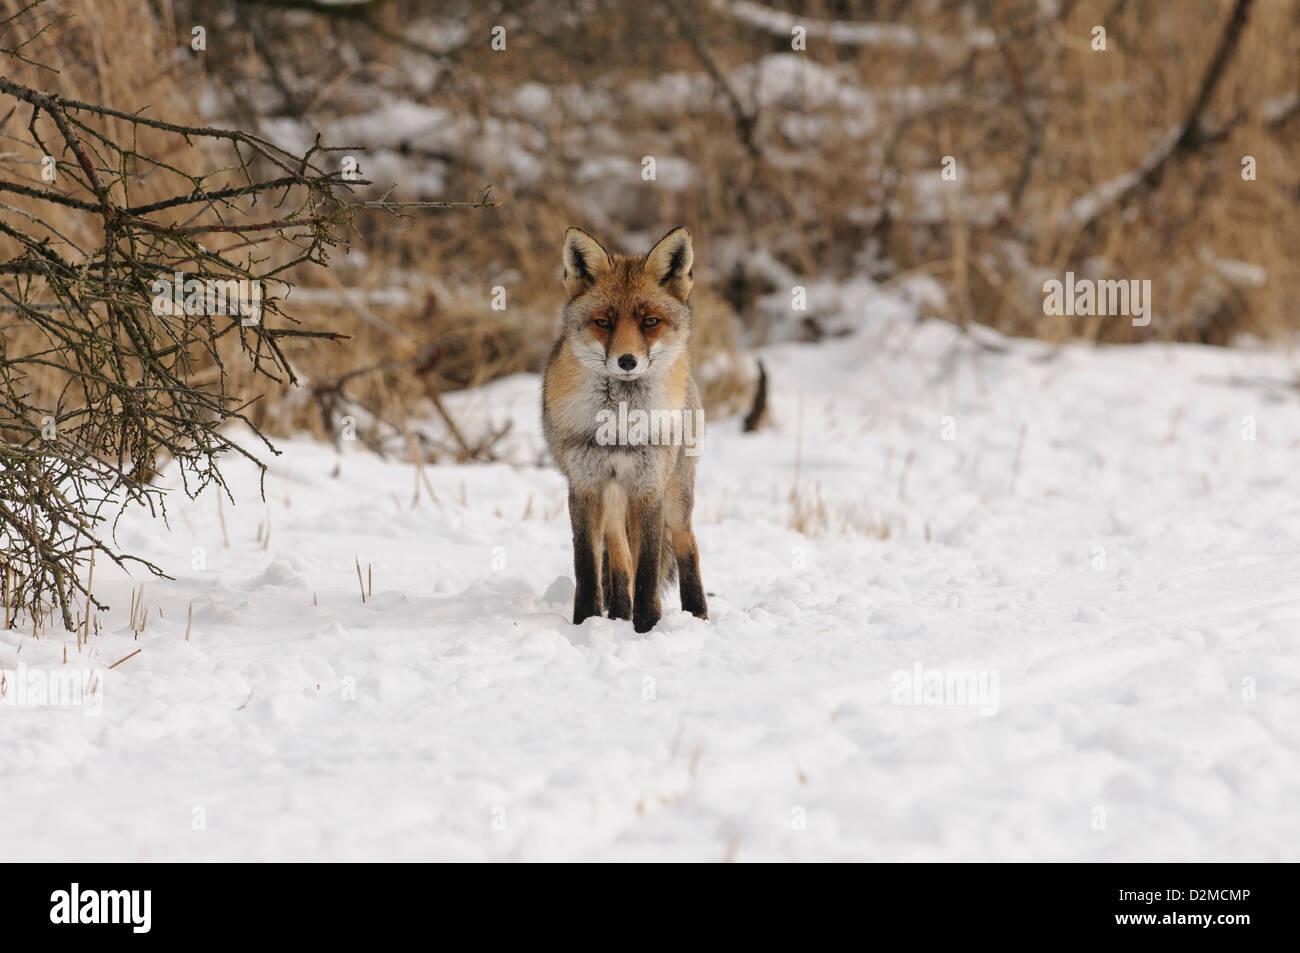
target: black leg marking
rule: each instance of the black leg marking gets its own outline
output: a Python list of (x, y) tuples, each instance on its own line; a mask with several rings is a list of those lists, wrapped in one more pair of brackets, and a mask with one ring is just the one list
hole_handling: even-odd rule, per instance
[(661, 504), (647, 506), (638, 514), (641, 529), (634, 590), (632, 615), (635, 632), (642, 633), (649, 631), (659, 620), (661, 613), (659, 594), (661, 545), (664, 528)]
[(604, 611), (609, 613), (611, 609), (611, 567), (608, 548), (603, 546), (601, 553), (601, 559), (602, 597), (601, 604)]
[(575, 595), (573, 624), (580, 624), (587, 618), (600, 614), (600, 598), (599, 565), (590, 530), (591, 518), (596, 514), (589, 498), (583, 498), (570, 491), (569, 505), (573, 535), (575, 579)]
[(699, 573), (698, 552), (693, 546), (692, 549), (678, 558), (681, 603), (683, 609), (702, 619), (707, 619), (707, 604)]
[(628, 575), (622, 570), (613, 570), (611, 597), (609, 605), (609, 618), (614, 619), (632, 619), (632, 608)]

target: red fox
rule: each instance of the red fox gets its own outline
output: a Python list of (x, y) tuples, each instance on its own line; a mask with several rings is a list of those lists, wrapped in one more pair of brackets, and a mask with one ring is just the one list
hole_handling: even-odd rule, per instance
[(689, 229), (678, 226), (641, 257), (610, 254), (594, 237), (576, 227), (566, 230), (563, 247), (564, 284), (568, 295), (561, 334), (550, 355), (543, 381), (542, 414), (547, 447), (569, 482), (568, 504), (573, 536), (575, 580), (574, 625), (605, 610), (611, 619), (631, 619), (637, 633), (649, 631), (661, 617), (660, 590), (678, 576), (682, 609), (707, 619), (707, 605), (700, 577), (698, 548), (692, 528), (695, 459), (701, 448), (703, 410), (690, 367), (690, 342), (693, 313), (688, 301), (693, 284), (693, 250)]

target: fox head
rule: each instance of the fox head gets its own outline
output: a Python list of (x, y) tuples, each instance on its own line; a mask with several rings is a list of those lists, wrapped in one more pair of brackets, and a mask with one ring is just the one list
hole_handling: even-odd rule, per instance
[(628, 382), (670, 367), (688, 346), (692, 315), (688, 300), (693, 284), (693, 252), (690, 231), (685, 226), (671, 230), (644, 256), (611, 255), (596, 239), (581, 229), (571, 227), (565, 232), (563, 250), (564, 282), (569, 298), (564, 314), (564, 335), (578, 361), (587, 369)]

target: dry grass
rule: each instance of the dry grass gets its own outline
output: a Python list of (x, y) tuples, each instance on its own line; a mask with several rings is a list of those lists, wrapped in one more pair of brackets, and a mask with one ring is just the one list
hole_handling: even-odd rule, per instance
[[(787, 292), (769, 266), (808, 279), (868, 271), (881, 280), (928, 273), (947, 291), (946, 318), (1051, 339), (1228, 341), (1241, 332), (1271, 337), (1292, 333), (1297, 324), (1300, 172), (1293, 160), (1300, 109), (1279, 120), (1265, 105), (1300, 89), (1300, 12), (1288, 0), (1256, 0), (1241, 42), (1203, 116), (1208, 140), (1167, 169), (1159, 184), (1124, 210), (1083, 228), (1065, 215), (1075, 199), (1137, 166), (1184, 115), (1217, 42), (1233, 0), (1090, 2), (1019, 0), (908, 5), (859, 0), (767, 6), (800, 10), (801, 21), (874, 21), (886, 12), (948, 46), (835, 43), (810, 36), (807, 52), (791, 55), (788, 35), (755, 28), (709, 5), (525, 2), (502, 12), (463, 2), (432, 13), (413, 0), (372, 4), (366, 13), (307, 14), (258, 3), (85, 1), (50, 4), (69, 19), (24, 51), (59, 73), (6, 62), (11, 78), (68, 95), (179, 120), (359, 131), (363, 170), (396, 179), (398, 198), (468, 198), (491, 182), (499, 209), (360, 219), (349, 256), (338, 256), (330, 277), (306, 274), (290, 302), (311, 325), (351, 334), (346, 345), (301, 344), (288, 352), (307, 385), (295, 396), (271, 389), (252, 417), (273, 432), (306, 427), (325, 437), (338, 427), (312, 395), (350, 374), (345, 395), (399, 427), (405, 414), (431, 413), (427, 395), (542, 367), (562, 304), (558, 247), (565, 226), (578, 223), (631, 251), (682, 221), (696, 234), (699, 355), (707, 407), (716, 416), (743, 410), (753, 393), (754, 367), (741, 353), (768, 333), (771, 300)], [(1048, 319), (1042, 313), (1041, 281), (1066, 270), (1153, 281), (1156, 317), (1146, 329), (1115, 319)], [(429, 127), (377, 128), (365, 118), (403, 100), (447, 113)], [(761, 89), (754, 65), (779, 54), (810, 68), (802, 84)], [(30, 155), (3, 157), (7, 175), (39, 180)], [(509, 29), (509, 52), (491, 52), (487, 40), (498, 21)], [(191, 23), (208, 26), (208, 52), (189, 53)], [(644, 156), (656, 157), (660, 178), (646, 183), (636, 173)], [(997, 45), (967, 46), (973, 28), (993, 30)], [(941, 162), (949, 154), (957, 160), (958, 182), (940, 182)], [(1107, 51), (1089, 48), (1092, 26), (1105, 22)], [(1241, 180), (1243, 155), (1255, 156), (1258, 180)], [(753, 121), (748, 145), (731, 100)], [(491, 308), (496, 286), (507, 289), (506, 311)], [(7, 341), (23, 333), (1, 315)], [(708, 76), (711, 67), (727, 80), (726, 93)], [(22, 0), (1, 0), (0, 9), (13, 14)], [(425, 360), (425, 375), (401, 365)], [(594, 161), (622, 162), (602, 174)]]

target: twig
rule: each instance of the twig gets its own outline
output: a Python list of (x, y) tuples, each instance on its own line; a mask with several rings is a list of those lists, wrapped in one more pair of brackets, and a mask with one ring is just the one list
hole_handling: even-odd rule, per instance
[(141, 652), (142, 648), (136, 650), (114, 663), (108, 666), (109, 670), (116, 668), (117, 666), (130, 659)]
[(743, 419), (743, 432), (748, 433), (754, 432), (760, 424), (767, 407), (767, 376), (765, 367), (762, 361), (758, 359), (758, 379), (753, 402), (749, 411)]
[(762, 155), (755, 138), (758, 118), (756, 110), (749, 110), (745, 108), (729, 80), (713, 58), (695, 21), (684, 12), (678, 0), (663, 0), (664, 4), (678, 25), (680, 30), (696, 57), (721, 91), (728, 104), (742, 144), (752, 158), (758, 158)]
[(1013, 463), (1011, 478), (1009, 488), (1009, 495), (1014, 495), (1016, 485), (1021, 466), (1022, 456), (1027, 434), (1027, 422), (1022, 422)]
[(1236, 0), (1212, 57), (1203, 72), (1196, 96), (1188, 106), (1182, 122), (1168, 130), (1160, 142), (1135, 169), (1105, 183), (1074, 202), (1066, 212), (1066, 220), (1075, 224), (1082, 230), (1088, 229), (1109, 209), (1123, 207), (1140, 194), (1156, 187), (1160, 182), (1167, 163), (1181, 159), (1193, 152), (1206, 141), (1201, 126), (1201, 117), (1224, 73), (1227, 65), (1236, 49), (1253, 0)]

